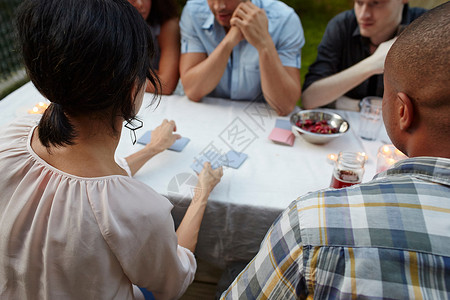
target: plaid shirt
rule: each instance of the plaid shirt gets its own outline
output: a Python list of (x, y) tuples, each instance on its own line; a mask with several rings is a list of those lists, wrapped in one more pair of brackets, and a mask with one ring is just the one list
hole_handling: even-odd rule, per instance
[(421, 157), (403, 160), (390, 169), (377, 175), (371, 182), (342, 189), (328, 189), (308, 194), (296, 200), (282, 213), (269, 230), (258, 253), (222, 296), (222, 299), (340, 299), (450, 299), (450, 159)]

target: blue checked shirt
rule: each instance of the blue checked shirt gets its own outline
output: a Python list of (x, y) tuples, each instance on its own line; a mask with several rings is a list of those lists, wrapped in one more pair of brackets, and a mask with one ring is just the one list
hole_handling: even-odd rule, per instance
[[(259, 100), (262, 95), (258, 50), (243, 39), (233, 50), (223, 75), (218, 85), (209, 96), (238, 100)], [(301, 49), (305, 43), (302, 26), (299, 18), (293, 9), (280, 1), (268, 0), (252, 0), (253, 4), (265, 10), (268, 20), (268, 29), (283, 65), (300, 69), (301, 65)], [(205, 53), (209, 56), (224, 38), (226, 33), (223, 27), (216, 21), (208, 5), (207, 0), (189, 0), (184, 7), (180, 22), (181, 38), (181, 53)]]
[(401, 161), (392, 168), (378, 175), (370, 182), (342, 189), (328, 189), (308, 194), (296, 200), (282, 213), (269, 230), (258, 253), (222, 296), (222, 299), (407, 299), (450, 299), (450, 159), (420, 157)]

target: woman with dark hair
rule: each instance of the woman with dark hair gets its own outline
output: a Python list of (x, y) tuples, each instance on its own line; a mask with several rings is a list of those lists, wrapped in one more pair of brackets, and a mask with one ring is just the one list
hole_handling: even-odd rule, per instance
[(52, 103), (42, 116), (33, 115), (13, 122), (0, 135), (0, 168), (2, 172), (0, 183), (0, 299), (135, 299), (144, 297), (137, 286), (151, 290), (157, 299), (171, 299), (180, 297), (193, 279), (196, 268), (194, 254), (200, 225), (209, 194), (222, 177), (222, 169), (212, 170), (208, 163), (200, 174), (194, 197), (178, 230), (174, 231), (170, 202), (148, 186), (131, 177), (149, 158), (171, 145), (175, 139), (173, 122), (165, 121), (158, 129), (157, 142), (118, 162), (114, 158), (124, 121), (129, 128), (141, 106), (147, 80), (158, 91), (158, 80), (150, 64), (153, 48), (150, 30), (134, 8), (125, 0), (25, 0), (19, 10), (17, 22), (19, 40), (28, 74), (36, 87)]
[[(177, 3), (173, 0), (128, 0), (139, 12), (144, 19), (149, 24), (153, 37), (156, 53), (153, 58), (152, 64), (158, 75), (161, 81), (162, 89), (162, 94), (168, 95), (173, 93), (177, 85), (179, 78), (180, 41), (180, 35)], [(154, 93), (154, 87), (148, 84), (146, 91)]]

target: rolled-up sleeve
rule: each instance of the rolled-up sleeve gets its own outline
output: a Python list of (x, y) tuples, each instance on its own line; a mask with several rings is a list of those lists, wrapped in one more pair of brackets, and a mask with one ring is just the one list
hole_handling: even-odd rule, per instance
[(198, 34), (198, 30), (202, 30), (200, 26), (196, 26), (195, 21), (200, 16), (196, 16), (191, 5), (190, 6), (188, 2), (183, 10), (179, 25), (180, 25), (181, 39), (181, 54), (193, 52), (200, 53), (205, 53), (207, 52), (204, 45), (200, 39)]
[(300, 19), (293, 11), (288, 17), (284, 23), (281, 30), (280, 37), (276, 44), (277, 51), (283, 66), (287, 66), (301, 69), (301, 48), (304, 46), (305, 42), (304, 34)]

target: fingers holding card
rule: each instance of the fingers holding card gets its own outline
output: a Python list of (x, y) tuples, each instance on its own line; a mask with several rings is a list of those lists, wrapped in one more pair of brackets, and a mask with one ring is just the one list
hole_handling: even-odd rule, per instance
[(248, 155), (244, 153), (231, 150), (225, 154), (221, 155), (211, 150), (203, 154), (198, 157), (194, 158), (194, 163), (190, 166), (196, 173), (200, 173), (203, 168), (204, 163), (208, 161), (211, 163), (212, 169), (215, 169), (221, 166), (235, 168), (233, 169), (238, 169), (248, 157)]
[[(168, 149), (173, 151), (180, 152), (186, 147), (190, 140), (191, 139), (184, 137), (180, 137), (182, 138), (177, 139)], [(151, 140), (151, 131), (147, 131), (142, 137), (137, 140), (137, 143), (144, 144), (142, 145), (147, 145)]]

